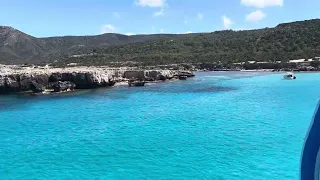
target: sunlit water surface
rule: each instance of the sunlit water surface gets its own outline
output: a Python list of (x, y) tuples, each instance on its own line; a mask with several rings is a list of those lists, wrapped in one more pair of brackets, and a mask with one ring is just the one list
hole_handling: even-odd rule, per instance
[(163, 179), (259, 179), (282, 180), (299, 179), (299, 163), (304, 138), (320, 94), (320, 73), (297, 74), (297, 80), (282, 80), (282, 74), (225, 72), (221, 73), (197, 73), (196, 77), (188, 80), (163, 83), (134, 88), (118, 87), (66, 94), (39, 96), (0, 96), (0, 179)]

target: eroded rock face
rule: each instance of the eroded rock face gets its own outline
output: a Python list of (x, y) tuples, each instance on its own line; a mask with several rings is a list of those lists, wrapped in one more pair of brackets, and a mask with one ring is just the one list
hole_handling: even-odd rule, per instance
[(110, 80), (106, 81), (104, 80), (100, 83), (100, 87), (110, 87), (115, 85), (117, 83), (114, 81)]
[(0, 77), (0, 94), (4, 94), (5, 92), (5, 80), (1, 75)]
[(10, 75), (6, 77), (5, 80), (5, 86), (7, 91), (12, 92), (19, 92), (20, 90), (20, 79), (19, 75)]
[(160, 74), (157, 76), (157, 80), (158, 80), (164, 81), (168, 78), (164, 76), (165, 75)]
[(0, 76), (0, 93), (4, 94), (14, 92), (19, 92), (20, 90), (20, 85), (19, 81), (20, 79), (18, 75), (9, 75), (7, 76)]
[(153, 70), (151, 71), (146, 71), (145, 75), (146, 77), (156, 79), (161, 73), (158, 71)]
[(180, 71), (178, 75), (180, 77), (181, 76), (192, 77), (196, 76), (191, 72), (187, 71)]
[(80, 89), (86, 89), (88, 86), (86, 79), (86, 77), (85, 73), (77, 73), (75, 79), (74, 83), (75, 83), (77, 88)]
[(49, 82), (49, 76), (46, 74), (43, 74), (39, 75), (35, 75), (31, 76), (32, 81), (34, 81), (39, 84), (40, 84), (45, 87), (47, 87)]
[(110, 79), (109, 76), (93, 72), (79, 72), (77, 73), (71, 72), (69, 73), (52, 73), (50, 77), (49, 78), (49, 82), (68, 81), (73, 82), (76, 86), (77, 89), (90, 89), (99, 87), (103, 87), (112, 86), (116, 83)]
[(39, 93), (45, 91), (46, 87), (46, 86), (40, 83), (38, 83), (35, 81), (31, 81), (30, 85), (30, 89), (35, 93)]
[[(26, 70), (12, 71), (11, 75), (9, 70), (3, 71), (3, 74), (0, 74), (0, 94), (24, 91), (43, 92), (46, 88), (53, 89), (58, 92), (62, 91), (66, 91), (66, 89), (90, 89), (100, 87), (106, 87), (115, 85), (116, 82), (132, 79), (143, 81), (152, 81), (165, 80), (178, 77), (178, 72), (170, 70), (134, 70), (120, 69), (116, 70), (112, 69), (97, 68), (93, 70), (89, 68), (86, 69), (82, 68), (77, 68), (73, 69), (63, 69), (31, 70)], [(192, 74), (188, 74), (189, 77)]]
[(28, 91), (30, 89), (30, 85), (32, 80), (30, 75), (20, 75), (20, 90), (23, 91)]
[(123, 78), (130, 79), (134, 78), (135, 79), (144, 79), (145, 77), (145, 71), (139, 70), (135, 71), (125, 71), (123, 74)]
[(157, 80), (161, 80), (163, 81), (165, 80), (175, 78), (173, 77), (177, 76), (178, 72), (177, 71), (167, 70), (148, 70), (150, 71), (146, 71), (146, 77), (151, 77)]
[(67, 81), (74, 82), (75, 81), (76, 73), (62, 73), (61, 76), (62, 77), (58, 80), (61, 81)]
[(0, 92), (1, 94), (18, 92), (31, 90), (34, 92), (39, 92), (44, 91), (48, 84), (48, 77), (46, 74), (40, 75), (36, 75), (34, 76), (22, 74), (23, 75), (16, 74), (12, 75), (1, 76), (0, 79)]
[(48, 81), (51, 82), (56, 82), (61, 80), (62, 78), (62, 74), (60, 73), (52, 73), (50, 76)]
[(73, 82), (67, 81), (59, 81), (57, 82), (56, 82), (52, 84), (51, 83), (51, 87), (54, 91), (55, 92), (60, 92), (65, 91), (74, 90), (76, 86)]

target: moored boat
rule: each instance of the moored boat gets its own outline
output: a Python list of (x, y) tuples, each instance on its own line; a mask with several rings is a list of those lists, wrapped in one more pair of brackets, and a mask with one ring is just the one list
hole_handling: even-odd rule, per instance
[(284, 79), (289, 80), (297, 79), (296, 78), (296, 77), (293, 73), (289, 72), (284, 75)]

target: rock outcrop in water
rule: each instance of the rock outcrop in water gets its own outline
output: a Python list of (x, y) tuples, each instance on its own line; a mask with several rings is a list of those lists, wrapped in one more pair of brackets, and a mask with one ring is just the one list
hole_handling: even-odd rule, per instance
[(107, 87), (114, 86), (116, 82), (128, 82), (129, 79), (146, 82), (163, 81), (174, 78), (178, 79), (178, 77), (182, 75), (190, 77), (195, 76), (190, 72), (183, 72), (171, 70), (130, 70), (123, 68), (114, 69), (98, 67), (78, 67), (61, 69), (57, 68), (49, 68), (45, 69), (41, 68), (23, 68), (15, 66), (4, 66), (0, 68), (0, 94), (14, 93), (16, 92), (31, 91), (35, 93), (40, 93), (46, 90), (55, 92), (68, 91), (75, 89), (91, 89), (101, 87)]
[(66, 72), (62, 73), (58, 72), (56, 73), (52, 73), (49, 78), (49, 83), (61, 81), (63, 82), (66, 81), (71, 82), (75, 84), (77, 89), (90, 89), (100, 87), (105, 87), (112, 86), (116, 83), (112, 80), (113, 78), (101, 73), (91, 72)]
[(57, 81), (59, 82), (55, 82), (51, 84), (51, 88), (55, 91), (53, 92), (58, 92), (71, 91), (75, 89), (76, 88), (76, 84), (72, 82), (68, 81)]
[(32, 81), (30, 85), (30, 89), (35, 93), (39, 93), (45, 91), (46, 88), (47, 87), (42, 84), (38, 83), (34, 81)]
[(34, 92), (41, 92), (45, 90), (48, 85), (48, 75), (44, 74), (37, 75), (29, 74), (10, 74), (8, 75), (0, 75), (0, 94), (4, 94), (8, 93), (26, 91), (31, 90)]

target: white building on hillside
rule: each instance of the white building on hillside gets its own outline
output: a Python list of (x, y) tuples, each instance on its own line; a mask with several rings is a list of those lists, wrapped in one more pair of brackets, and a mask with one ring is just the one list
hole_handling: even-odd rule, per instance
[(295, 60), (289, 60), (289, 63), (301, 63), (305, 62), (305, 59), (299, 59)]

